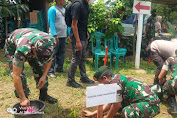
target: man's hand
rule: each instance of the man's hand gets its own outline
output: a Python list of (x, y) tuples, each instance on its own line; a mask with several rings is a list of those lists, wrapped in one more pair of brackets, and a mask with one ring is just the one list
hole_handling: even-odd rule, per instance
[(59, 40), (57, 36), (56, 35), (52, 37), (56, 38), (55, 39), (57, 43), (58, 46), (59, 44)]
[(39, 89), (41, 89), (44, 85), (46, 82), (46, 77), (42, 76), (39, 81), (37, 87)]
[(85, 110), (83, 111), (85, 115), (85, 117), (90, 117), (94, 115), (94, 113), (90, 111)]
[(68, 38), (67, 38), (69, 43), (71, 43), (71, 40), (69, 35)]
[(90, 36), (88, 32), (87, 33), (87, 41), (90, 37)]
[(159, 84), (162, 85), (165, 81), (165, 79), (159, 79)]
[(80, 41), (77, 41), (76, 43), (76, 47), (77, 51), (81, 51), (82, 49), (82, 45)]
[(30, 101), (26, 98), (22, 99), (20, 99), (20, 105), (23, 107), (29, 107), (30, 105)]

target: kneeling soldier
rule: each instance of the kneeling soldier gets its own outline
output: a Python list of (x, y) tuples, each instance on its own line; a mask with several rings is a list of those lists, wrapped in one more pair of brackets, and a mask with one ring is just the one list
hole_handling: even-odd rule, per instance
[[(103, 66), (99, 68), (94, 75), (94, 80), (104, 84), (110, 84), (117, 83), (117, 103), (113, 103), (104, 105), (103, 108), (103, 112), (109, 111), (108, 112), (108, 114), (103, 118), (111, 118), (119, 111), (121, 111), (124, 118), (141, 118), (146, 117), (146, 118), (155, 116), (156, 115), (160, 112), (159, 104), (160, 102), (159, 98), (157, 96), (151, 89), (148, 85), (136, 79), (130, 77), (126, 77), (122, 75), (117, 74), (113, 74), (113, 73), (107, 66)], [(93, 116), (97, 114), (97, 111), (92, 112), (88, 111), (83, 111), (85, 112), (85, 116)]]

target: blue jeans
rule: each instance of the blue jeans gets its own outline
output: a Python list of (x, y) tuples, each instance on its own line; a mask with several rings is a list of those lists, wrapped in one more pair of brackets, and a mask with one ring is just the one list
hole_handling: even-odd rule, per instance
[(66, 38), (59, 38), (59, 45), (56, 46), (54, 50), (54, 53), (52, 63), (48, 73), (51, 74), (49, 73), (53, 73), (53, 75), (55, 70), (58, 71), (63, 71), (63, 67), (65, 55), (65, 42)]

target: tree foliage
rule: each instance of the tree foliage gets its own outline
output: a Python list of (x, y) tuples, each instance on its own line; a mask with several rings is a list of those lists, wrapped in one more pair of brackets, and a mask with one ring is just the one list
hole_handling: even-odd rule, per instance
[[(116, 32), (123, 32), (123, 29), (121, 25), (121, 18), (114, 18), (113, 16), (116, 12), (116, 10), (117, 12), (119, 8), (120, 9), (124, 6), (123, 2), (119, 1), (121, 0), (116, 0), (116, 2), (108, 2), (105, 4), (104, 5), (104, 0), (99, 0), (98, 2), (92, 5), (90, 5), (90, 14), (89, 18), (88, 29), (89, 33), (92, 33), (96, 31), (100, 31), (105, 29), (106, 27), (107, 32), (105, 34), (107, 35), (105, 36), (109, 38)], [(109, 6), (110, 5), (112, 6)]]
[(23, 2), (20, 0), (16, 0), (12, 2), (11, 0), (0, 0), (0, 12), (2, 17), (5, 17), (6, 29), (6, 37), (8, 33), (7, 22), (7, 17), (13, 17), (11, 16), (17, 17), (15, 16), (19, 17), (19, 13), (20, 14), (23, 12), (28, 12), (29, 10), (28, 6), (24, 4), (20, 4)]
[[(54, 5), (56, 5), (56, 1), (54, 0), (52, 1), (54, 2), (50, 2), (49, 5), (50, 7)], [(65, 5), (67, 5), (71, 2), (73, 1), (69, 0), (65, 0)]]
[(157, 14), (161, 16), (162, 16), (163, 20), (163, 21), (167, 21), (171, 22), (175, 20), (176, 20), (177, 14), (177, 6), (175, 5), (169, 5), (157, 4), (153, 3), (155, 4), (152, 4), (152, 8), (155, 9), (157, 9)]
[(176, 38), (177, 36), (176, 30), (174, 28), (170, 22), (167, 22), (168, 25), (167, 30), (171, 35), (172, 38)]
[(2, 16), (3, 17), (7, 17), (16, 16), (17, 13), (19, 13), (19, 14), (23, 12), (28, 12), (29, 10), (28, 6), (24, 4), (21, 4), (22, 1), (20, 0), (16, 0), (15, 3), (13, 3), (9, 0), (0, 0), (0, 12)]

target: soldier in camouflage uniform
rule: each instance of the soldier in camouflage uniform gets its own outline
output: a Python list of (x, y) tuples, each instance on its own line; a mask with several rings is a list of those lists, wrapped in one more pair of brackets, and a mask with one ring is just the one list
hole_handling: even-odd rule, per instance
[(27, 80), (24, 71), (24, 61), (28, 61), (33, 71), (35, 80), (36, 82), (37, 88), (40, 89), (40, 94), (39, 99), (50, 103), (54, 103), (57, 102), (57, 99), (53, 98), (47, 94), (48, 82), (47, 74), (51, 65), (52, 61), (53, 54), (53, 50), (56, 44), (56, 40), (51, 36), (44, 32), (42, 32), (38, 30), (30, 28), (24, 28), (22, 29), (18, 29), (14, 31), (10, 34), (6, 40), (5, 45), (5, 54), (8, 59), (10, 71), (10, 75), (13, 79), (14, 85), (16, 89), (15, 92), (16, 97), (20, 97), (20, 104), (23, 106), (27, 106), (30, 104), (28, 99), (27, 99), (30, 93), (30, 91), (27, 85)]
[[(122, 113), (123, 117), (128, 118), (141, 118), (146, 117), (146, 118), (156, 116), (160, 111), (159, 105), (160, 101), (158, 97), (150, 88), (147, 84), (143, 83), (136, 79), (134, 79), (130, 77), (126, 77), (122, 75), (116, 74), (118, 75), (114, 75), (111, 70), (109, 70), (107, 66), (101, 66), (96, 72), (94, 76), (94, 80), (104, 84), (110, 84), (117, 83), (117, 103), (107, 104), (103, 106), (103, 112), (108, 111), (108, 114), (103, 118), (112, 118), (117, 112), (118, 111), (122, 111)], [(83, 111), (85, 112), (85, 116), (93, 116), (97, 114), (97, 111), (92, 112), (88, 111)]]
[(152, 10), (151, 14), (152, 12), (152, 14), (147, 21), (145, 34), (143, 39), (142, 42), (142, 56), (144, 59), (147, 58), (147, 54), (146, 50), (145, 50), (148, 45), (154, 40), (155, 34), (155, 26), (156, 18), (155, 20), (156, 16), (156, 10), (154, 10), (156, 9)]
[[(177, 105), (176, 101), (175, 96), (177, 93), (177, 49), (175, 52), (176, 56), (170, 57), (166, 60), (158, 77), (159, 77), (159, 84), (163, 85), (162, 89), (163, 93), (163, 95), (164, 99), (168, 101), (168, 111), (171, 113), (177, 113)], [(166, 74), (167, 73), (170, 68), (172, 72), (170, 79), (171, 80), (169, 80), (165, 82), (165, 80), (163, 79)]]

